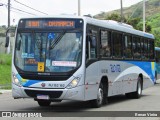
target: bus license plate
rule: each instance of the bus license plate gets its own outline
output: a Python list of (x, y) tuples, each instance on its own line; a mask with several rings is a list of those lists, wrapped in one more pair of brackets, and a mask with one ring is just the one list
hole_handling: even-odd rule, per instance
[(37, 99), (49, 100), (47, 99), (49, 99), (49, 96), (47, 95), (37, 95)]

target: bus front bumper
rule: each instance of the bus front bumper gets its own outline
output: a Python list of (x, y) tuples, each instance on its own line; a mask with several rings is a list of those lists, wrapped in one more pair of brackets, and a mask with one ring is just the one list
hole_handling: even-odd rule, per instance
[(75, 100), (84, 101), (84, 91), (85, 87), (84, 85), (78, 86), (74, 88), (70, 89), (50, 89), (34, 88), (24, 87), (20, 87), (14, 84), (12, 84), (12, 94), (13, 98), (17, 99), (20, 98), (29, 98), (40, 99), (37, 97), (41, 95), (44, 96), (48, 96), (47, 100)]

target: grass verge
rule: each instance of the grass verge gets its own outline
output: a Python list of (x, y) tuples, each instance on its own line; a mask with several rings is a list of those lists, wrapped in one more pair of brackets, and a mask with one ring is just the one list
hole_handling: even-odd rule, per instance
[(11, 89), (11, 54), (0, 54), (0, 89)]

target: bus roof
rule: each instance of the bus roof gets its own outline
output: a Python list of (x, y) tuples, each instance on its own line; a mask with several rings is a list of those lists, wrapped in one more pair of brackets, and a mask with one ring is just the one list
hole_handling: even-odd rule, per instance
[(47, 16), (37, 17), (27, 18), (23, 18), (21, 19), (26, 19), (41, 18), (70, 18), (74, 19), (79, 18), (84, 20), (84, 23), (92, 24), (98, 26), (109, 29), (118, 31), (122, 31), (123, 32), (132, 34), (148, 38), (153, 39), (155, 39), (154, 35), (152, 34), (141, 31), (135, 29), (130, 25), (124, 23), (116, 22), (118, 21), (108, 20), (99, 20), (94, 18), (83, 16), (67, 15), (62, 15), (58, 16)]
[(85, 18), (85, 19), (87, 22), (88, 23), (100, 26), (106, 28), (113, 30), (120, 31), (127, 33), (128, 33), (140, 36), (149, 38), (153, 39), (155, 38), (153, 34), (148, 33), (134, 29), (131, 25), (126, 24), (115, 21), (109, 20), (101, 20), (90, 18)]

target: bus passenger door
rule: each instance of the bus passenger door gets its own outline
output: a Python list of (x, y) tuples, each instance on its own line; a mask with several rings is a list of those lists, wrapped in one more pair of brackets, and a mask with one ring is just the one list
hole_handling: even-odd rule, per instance
[(96, 99), (97, 95), (98, 86), (97, 82), (99, 81), (98, 76), (98, 71), (99, 65), (98, 67), (97, 51), (97, 45), (98, 33), (98, 29), (97, 31), (96, 27), (90, 26), (88, 24), (87, 28), (86, 43), (86, 68), (85, 85), (85, 100)]

